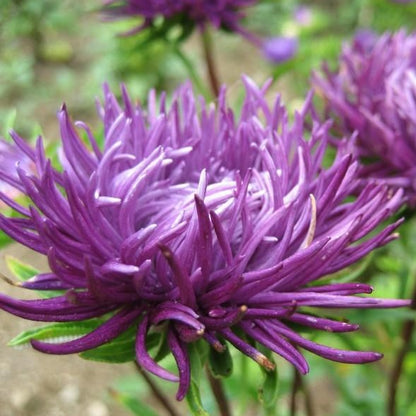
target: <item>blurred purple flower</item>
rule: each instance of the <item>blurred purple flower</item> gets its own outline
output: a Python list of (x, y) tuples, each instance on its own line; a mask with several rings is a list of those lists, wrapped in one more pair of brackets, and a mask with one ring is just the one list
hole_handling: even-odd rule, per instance
[[(4, 196), (6, 198), (14, 199), (21, 193), (14, 185), (19, 179), (16, 169), (16, 164), (19, 163), (21, 167), (28, 171), (34, 171), (34, 166), (31, 160), (19, 148), (0, 138), (0, 191)], [(4, 181), (2, 176), (3, 172), (7, 172), (7, 181)], [(1, 200), (0, 202), (0, 207), (4, 206)]]
[(296, 8), (294, 12), (294, 17), (297, 23), (301, 26), (308, 26), (311, 24), (313, 17), (313, 13), (311, 8), (307, 6), (303, 5), (296, 7)]
[(372, 33), (363, 43), (361, 36), (355, 39), (350, 46), (346, 45), (340, 58), (339, 69), (333, 73), (324, 65), (324, 76), (313, 75), (313, 85), (326, 100), (327, 110), (338, 117), (340, 132), (348, 136), (357, 131), (356, 139), (347, 141), (348, 151), (355, 151), (364, 162), (359, 175), (366, 180), (380, 180), (392, 186), (405, 188), (407, 202), (414, 207), (416, 203), (416, 34), (408, 35), (403, 31), (393, 34), (386, 34), (376, 39)]
[(372, 52), (371, 51), (375, 44), (378, 39), (378, 37), (376, 33), (370, 29), (361, 29), (356, 32), (356, 33), (353, 40), (353, 48), (357, 50), (361, 50), (364, 53)]
[[(339, 271), (395, 238), (395, 223), (374, 234), (374, 229), (400, 205), (401, 190), (393, 194), (386, 187), (370, 184), (355, 199), (346, 201), (355, 185), (356, 164), (350, 155), (338, 155), (330, 168), (324, 169), (321, 164), (327, 146), (329, 123), (314, 122), (311, 134), (304, 132), (304, 119), (311, 116), (311, 94), (300, 113), (296, 113), (292, 125), (278, 97), (271, 108), (265, 98), (268, 84), (259, 88), (245, 77), (246, 97), (239, 117), (227, 106), (224, 88), (218, 99), (218, 107), (207, 105), (201, 97), (195, 98), (189, 83), (178, 89), (170, 107), (162, 93), (158, 103), (155, 93), (151, 91), (147, 109), (132, 103), (124, 89), (121, 107), (106, 86), (104, 104), (100, 111), (104, 126), (104, 142), (102, 149), (84, 122), (75, 125), (85, 131), (91, 145), (86, 145), (72, 123), (64, 106), (58, 114), (62, 140), (61, 172), (54, 169), (44, 153), (41, 140), (33, 150), (14, 132), (12, 136), (17, 146), (36, 163), (36, 175), (21, 167), (17, 167), (18, 181), (13, 173), (3, 172), (2, 177), (33, 200), (29, 208), (5, 200), (21, 215), (17, 218), (0, 216), (0, 227), (14, 239), (47, 257), (52, 272), (40, 274), (22, 285), (30, 290), (66, 290), (63, 296), (38, 300), (17, 300), (0, 294), (0, 309), (34, 321), (78, 321), (111, 313), (111, 317), (94, 331), (76, 340), (55, 344), (32, 340), (33, 347), (46, 353), (57, 354), (77, 353), (107, 343), (133, 325), (137, 327), (136, 360), (146, 370), (166, 380), (179, 381), (178, 400), (183, 398), (190, 384), (190, 363), (186, 344), (202, 338), (218, 351), (223, 351), (228, 342), (266, 368), (271, 370), (275, 365), (259, 351), (253, 341), (284, 357), (302, 373), (308, 372), (308, 365), (298, 346), (331, 360), (348, 363), (364, 363), (382, 358), (379, 353), (338, 350), (306, 339), (290, 326), (294, 324), (331, 332), (355, 331), (358, 325), (310, 314), (309, 308), (387, 308), (408, 305), (406, 301), (355, 296), (372, 292), (370, 285), (358, 283), (319, 282), (320, 278)], [(169, 372), (153, 360), (146, 347), (147, 334), (156, 326), (164, 328), (170, 348), (179, 368), (179, 377)]]
[(263, 45), (263, 52), (266, 58), (271, 61), (277, 63), (281, 63), (286, 61), (292, 58), (296, 54), (298, 47), (298, 39), (291, 37), (274, 37), (266, 40)]
[(185, 24), (196, 25), (203, 31), (208, 22), (216, 28), (238, 33), (264, 53), (265, 57), (273, 62), (280, 63), (292, 57), (298, 47), (296, 39), (276, 38), (264, 39), (245, 29), (240, 23), (244, 15), (243, 10), (247, 7), (255, 4), (259, 0), (180, 0), (176, 1), (168, 0), (106, 0), (104, 4), (104, 9), (110, 18), (131, 17), (138, 16), (144, 19), (142, 24), (126, 34), (128, 35), (139, 32), (152, 26), (156, 18), (162, 16), (166, 19), (173, 19), (179, 16), (185, 19)]
[(168, 19), (181, 15), (185, 16), (188, 20), (202, 27), (207, 23), (211, 24), (215, 27), (237, 32), (244, 31), (240, 25), (240, 21), (244, 16), (243, 9), (256, 3), (259, 0), (108, 0), (104, 2), (105, 10), (109, 12), (109, 15), (114, 17), (133, 16), (139, 16), (144, 18), (144, 23), (138, 30), (151, 25), (156, 18), (162, 16)]

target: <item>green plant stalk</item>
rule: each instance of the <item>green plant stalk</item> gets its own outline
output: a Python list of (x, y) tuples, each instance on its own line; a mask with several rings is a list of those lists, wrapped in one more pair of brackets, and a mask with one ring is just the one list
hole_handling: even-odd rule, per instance
[[(397, 355), (389, 380), (388, 388), (387, 415), (390, 416), (397, 416), (397, 396), (398, 384), (402, 374), (404, 361), (410, 348), (412, 337), (416, 323), (415, 318), (404, 322), (401, 333), (402, 345)], [(416, 282), (415, 284), (411, 298), (412, 302), (410, 308), (416, 311)]]
[(218, 406), (220, 412), (220, 416), (230, 416), (232, 415), (229, 403), (225, 393), (223, 384), (219, 378), (215, 378), (211, 373), (210, 369), (206, 366), (206, 372), (211, 389)]
[(135, 364), (138, 371), (143, 378), (158, 401), (165, 409), (170, 416), (181, 416), (176, 410), (169, 400), (165, 395), (160, 389), (140, 366), (136, 361)]
[(206, 98), (210, 98), (211, 96), (210, 92), (206, 87), (201, 79), (198, 75), (191, 60), (187, 57), (185, 53), (181, 50), (179, 45), (173, 42), (172, 46), (172, 50), (175, 55), (181, 62), (187, 71), (190, 78), (193, 83), (201, 94)]
[(296, 416), (297, 410), (297, 404), (296, 397), (298, 392), (302, 390), (304, 397), (305, 410), (307, 416), (314, 416), (314, 410), (311, 396), (307, 387), (305, 383), (303, 382), (302, 377), (296, 369), (294, 369), (292, 388), (290, 400), (290, 416)]
[(209, 31), (208, 27), (204, 26), (199, 33), (201, 33), (202, 47), (206, 64), (208, 78), (212, 94), (216, 97), (218, 97), (220, 89), (219, 84), (220, 86), (219, 79), (214, 57), (211, 35)]

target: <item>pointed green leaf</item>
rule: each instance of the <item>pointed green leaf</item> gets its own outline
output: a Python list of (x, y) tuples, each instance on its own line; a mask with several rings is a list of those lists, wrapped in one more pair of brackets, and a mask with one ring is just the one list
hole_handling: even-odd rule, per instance
[[(133, 326), (114, 340), (99, 347), (80, 353), (81, 358), (89, 360), (111, 363), (120, 363), (131, 362), (135, 360), (135, 342), (137, 330), (136, 326), (134, 324)], [(155, 333), (148, 335), (146, 344), (148, 349), (154, 348), (159, 343), (160, 335)]]
[(191, 383), (188, 392), (186, 396), (188, 407), (192, 415), (193, 416), (209, 416), (208, 412), (203, 408), (199, 389), (196, 383), (192, 380), (191, 379)]
[[(279, 383), (278, 372), (276, 368), (274, 370), (268, 371), (262, 371), (264, 375), (264, 379), (263, 383), (258, 392), (259, 399), (260, 401), (266, 409), (275, 407), (278, 397)], [(272, 360), (271, 356), (268, 358)]]
[(8, 344), (10, 346), (21, 346), (29, 343), (31, 339), (41, 340), (48, 342), (64, 342), (81, 337), (95, 329), (102, 323), (102, 320), (96, 319), (91, 320), (67, 323), (60, 323), (52, 324), (28, 330), (23, 332), (11, 340)]
[(158, 344), (155, 346), (156, 350), (154, 358), (155, 361), (158, 362), (165, 358), (165, 357), (171, 353), (169, 346), (167, 342), (167, 336), (166, 331), (163, 331), (160, 336)]
[(158, 416), (158, 413), (153, 410), (136, 397), (134, 397), (126, 393), (121, 392), (117, 390), (111, 389), (110, 393), (113, 398), (124, 407), (130, 410), (134, 415), (141, 416)]
[(27, 264), (22, 262), (14, 257), (9, 255), (8, 254), (5, 258), (6, 263), (9, 269), (20, 281), (24, 282), (37, 275), (39, 271), (33, 267)]
[[(32, 278), (41, 272), (32, 266), (22, 262), (16, 258), (9, 255), (5, 257), (6, 263), (9, 269), (18, 280), (22, 282), (25, 282)], [(62, 295), (65, 291), (53, 290), (35, 291), (38, 295), (44, 298), (50, 298)]]
[(199, 349), (197, 348), (196, 343), (190, 343), (192, 344), (188, 344), (188, 352), (190, 360), (191, 374), (192, 379), (199, 388), (199, 386), (202, 374), (202, 362)]
[(219, 378), (228, 377), (232, 374), (233, 368), (233, 361), (228, 347), (222, 352), (217, 352), (214, 348), (210, 348), (209, 353), (209, 365), (211, 372), (213, 376)]

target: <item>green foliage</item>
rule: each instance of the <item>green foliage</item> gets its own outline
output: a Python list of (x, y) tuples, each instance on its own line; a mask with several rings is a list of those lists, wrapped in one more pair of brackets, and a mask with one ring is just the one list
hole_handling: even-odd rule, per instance
[(121, 405), (131, 411), (133, 415), (142, 416), (158, 416), (158, 413), (151, 408), (140, 399), (122, 391), (111, 389), (110, 393), (113, 399), (114, 399)]
[(259, 390), (259, 400), (263, 405), (265, 409), (273, 411), (276, 405), (278, 399), (279, 389), (279, 381), (278, 372), (276, 368), (274, 370), (268, 371), (263, 371), (264, 375), (264, 380), (262, 385)]
[(78, 338), (90, 332), (98, 327), (102, 322), (101, 320), (97, 319), (77, 322), (52, 324), (32, 329), (26, 330), (11, 340), (7, 345), (14, 346), (21, 346), (29, 343), (31, 339), (34, 339), (49, 342), (64, 342), (69, 340)]
[(215, 377), (221, 378), (228, 377), (232, 374), (233, 370), (233, 360), (230, 351), (228, 347), (222, 352), (217, 351), (211, 347), (209, 351), (209, 367), (212, 374)]
[(200, 390), (198, 384), (192, 378), (190, 387), (188, 392), (186, 396), (186, 400), (188, 404), (189, 409), (192, 415), (193, 416), (209, 416), (209, 415), (202, 405)]
[[(134, 325), (112, 341), (94, 349), (80, 353), (81, 358), (89, 360), (111, 363), (117, 363), (134, 362), (136, 358), (135, 351), (135, 342), (137, 331), (136, 325)], [(161, 334), (152, 333), (147, 338), (147, 348), (150, 350), (154, 349), (160, 342)]]
[[(5, 257), (7, 266), (13, 274), (20, 282), (24, 282), (39, 274), (39, 271), (31, 266), (9, 255)], [(36, 294), (42, 297), (46, 298), (50, 298), (62, 295), (63, 291), (53, 290), (47, 291), (36, 291)]]
[(16, 277), (22, 282), (24, 282), (40, 273), (38, 270), (27, 264), (22, 262), (16, 258), (12, 256), (6, 256), (6, 263), (9, 269), (13, 274)]

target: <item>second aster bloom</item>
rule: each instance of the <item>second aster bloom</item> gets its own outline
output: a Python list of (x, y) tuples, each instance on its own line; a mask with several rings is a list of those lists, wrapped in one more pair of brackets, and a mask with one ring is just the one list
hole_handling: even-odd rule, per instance
[[(12, 204), (19, 218), (0, 217), (0, 227), (16, 240), (47, 257), (51, 271), (37, 276), (23, 284), (28, 290), (63, 290), (64, 294), (48, 299), (20, 301), (0, 294), (0, 308), (19, 317), (37, 321), (70, 322), (105, 316), (107, 321), (83, 337), (58, 344), (32, 340), (33, 347), (46, 353), (57, 354), (79, 353), (107, 343), (131, 327), (136, 331), (135, 349), (137, 362), (145, 369), (165, 379), (179, 382), (178, 399), (184, 398), (190, 383), (190, 363), (187, 344), (202, 339), (220, 353), (229, 343), (267, 369), (275, 365), (259, 351), (256, 345), (261, 345), (287, 359), (302, 373), (308, 372), (308, 364), (298, 348), (305, 349), (331, 360), (348, 363), (364, 363), (382, 358), (378, 353), (340, 350), (308, 340), (291, 327), (300, 325), (320, 331), (343, 332), (357, 330), (356, 325), (312, 314), (309, 309), (398, 307), (408, 302), (356, 296), (373, 292), (369, 285), (358, 283), (319, 282), (320, 278), (339, 271), (395, 237), (393, 224), (374, 234), (374, 229), (398, 208), (402, 191), (394, 193), (382, 186), (370, 184), (354, 199), (346, 199), (355, 187), (357, 164), (350, 155), (337, 155), (331, 167), (324, 169), (321, 162), (327, 146), (329, 123), (314, 122), (311, 134), (304, 131), (305, 118), (310, 117), (310, 96), (292, 124), (278, 97), (271, 107), (264, 98), (268, 86), (258, 87), (245, 78), (246, 96), (239, 117), (227, 106), (224, 89), (218, 99), (218, 105), (207, 105), (202, 98), (195, 98), (189, 83), (178, 89), (170, 106), (162, 94), (158, 101), (153, 91), (146, 108), (132, 102), (124, 89), (121, 106), (107, 87), (100, 113), (104, 126), (104, 142), (101, 147), (84, 123), (76, 123), (77, 128), (85, 130), (88, 144), (71, 121), (65, 106), (58, 114), (62, 141), (61, 170), (55, 170), (45, 156), (41, 140), (32, 149), (14, 132), (15, 143), (36, 163), (36, 173), (18, 167), (18, 181), (12, 175), (8, 181), (30, 198), (33, 203), (28, 207)], [(179, 370), (178, 375), (170, 373), (153, 360), (146, 339), (155, 328), (164, 333)]]
[[(20, 194), (19, 190), (15, 188), (12, 178), (16, 181), (18, 181), (18, 175), (16, 169), (17, 164), (20, 164), (27, 172), (34, 171), (34, 166), (28, 156), (17, 147), (1, 138), (0, 139), (0, 191), (3, 195), (3, 199), (10, 199), (10, 202), (18, 197)], [(6, 172), (8, 180), (3, 182), (2, 178), (2, 172)], [(5, 203), (0, 203), (0, 210), (3, 205)]]
[(280, 63), (290, 59), (297, 53), (297, 39), (274, 37), (264, 39), (245, 29), (241, 22), (245, 15), (243, 10), (257, 3), (259, 0), (106, 0), (104, 4), (104, 9), (109, 17), (115, 18), (126, 17), (143, 17), (143, 23), (127, 34), (136, 33), (151, 27), (158, 18), (162, 17), (166, 20), (183, 25), (183, 33), (189, 33), (191, 28), (195, 26), (204, 31), (208, 23), (217, 29), (222, 29), (228, 32), (234, 32), (242, 36), (261, 50), (265, 58), (274, 63)]
[(215, 27), (237, 32), (241, 30), (240, 21), (243, 16), (243, 9), (257, 2), (259, 0), (120, 0), (108, 0), (104, 2), (107, 9), (115, 16), (119, 15), (124, 16), (140, 16), (145, 19), (144, 26), (151, 24), (158, 17), (173, 18), (180, 15), (189, 20), (190, 23), (204, 26), (206, 23), (210, 23)]
[(358, 34), (350, 45), (345, 46), (340, 59), (339, 67), (334, 73), (324, 66), (324, 76), (314, 76), (313, 82), (316, 88), (325, 98), (328, 111), (337, 116), (340, 132), (348, 136), (355, 131), (357, 135), (356, 139), (347, 143), (351, 150), (355, 151), (364, 163), (359, 172), (361, 177), (384, 181), (394, 187), (404, 187), (407, 202), (414, 207), (416, 203), (416, 34), (407, 35), (403, 30), (394, 34), (387, 33), (378, 38), (373, 32), (363, 31)]

